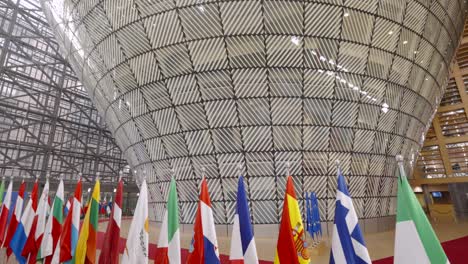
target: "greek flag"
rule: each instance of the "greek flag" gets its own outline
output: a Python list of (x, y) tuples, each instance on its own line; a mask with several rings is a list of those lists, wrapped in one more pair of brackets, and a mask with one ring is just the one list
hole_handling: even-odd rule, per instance
[(338, 176), (337, 193), (334, 224), (332, 239), (332, 245), (330, 257), (330, 264), (357, 263), (371, 263), (371, 261), (360, 229), (358, 223), (358, 219), (350, 196), (346, 186), (345, 181), (340, 169), (338, 167)]

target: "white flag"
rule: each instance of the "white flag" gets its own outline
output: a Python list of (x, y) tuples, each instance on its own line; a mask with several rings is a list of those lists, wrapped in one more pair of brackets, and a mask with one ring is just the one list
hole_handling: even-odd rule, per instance
[(121, 263), (124, 264), (131, 264), (135, 263), (142, 264), (148, 264), (148, 250), (149, 230), (148, 207), (147, 187), (146, 180), (143, 180), (140, 190), (139, 198), (136, 207), (132, 222), (128, 234), (126, 246), (123, 255)]

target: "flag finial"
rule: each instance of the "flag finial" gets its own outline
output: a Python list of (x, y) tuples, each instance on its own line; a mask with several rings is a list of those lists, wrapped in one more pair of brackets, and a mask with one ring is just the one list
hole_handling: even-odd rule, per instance
[(100, 179), (100, 172), (97, 172), (96, 175), (96, 181), (99, 181)]
[(239, 178), (241, 175), (242, 177), (242, 171), (243, 167), (241, 163), (238, 163), (237, 167), (238, 171)]
[(396, 159), (399, 169), (401, 178), (402, 177), (406, 177), (406, 172), (405, 174), (403, 163), (404, 159), (402, 155), (396, 155)]
[(59, 176), (59, 180), (63, 180), (64, 179), (64, 175), (62, 172)]
[(49, 180), (50, 178), (50, 173), (47, 173), (46, 176), (46, 180)]
[(287, 175), (285, 176), (289, 176), (290, 174), (290, 162), (288, 162), (290, 161), (286, 162), (286, 173)]
[(121, 180), (123, 175), (123, 171), (121, 169), (119, 172), (119, 177), (118, 181), (120, 181)]
[(80, 171), (78, 174), (78, 178), (80, 181), (82, 177), (82, 173)]
[(40, 177), (40, 175), (38, 173), (35, 177), (36, 181), (38, 181)]
[(396, 155), (396, 160), (399, 164), (404, 162), (402, 161), (404, 160), (402, 155)]

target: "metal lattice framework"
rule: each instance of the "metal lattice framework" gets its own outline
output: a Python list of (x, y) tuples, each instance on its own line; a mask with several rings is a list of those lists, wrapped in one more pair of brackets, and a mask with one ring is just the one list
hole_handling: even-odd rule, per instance
[[(465, 21), (465, 28), (462, 40), (452, 66), (452, 70), (447, 88), (441, 102), (439, 109), (432, 122), (432, 125), (427, 134), (415, 172), (415, 178), (438, 179), (438, 183), (454, 181), (467, 181), (459, 179), (453, 179), (453, 177), (464, 177), (468, 176), (468, 101), (468, 25)], [(450, 178), (445, 180), (441, 178)]]
[(122, 158), (120, 149), (115, 144), (112, 136), (97, 112), (87, 93), (67, 62), (60, 54), (59, 47), (47, 22), (39, 2), (32, 0), (6, 0), (0, 2), (0, 95), (0, 174), (8, 176), (35, 176), (50, 173), (53, 178), (64, 172), (66, 178), (75, 177), (78, 172), (82, 172), (85, 180), (92, 181), (99, 171), (103, 182), (114, 182), (119, 172), (128, 163)]
[(49, 20), (70, 62), (90, 93), (131, 165), (147, 171), (153, 212), (158, 220), (162, 215), (168, 185), (173, 170), (177, 178), (183, 223), (192, 223), (196, 207), (196, 192), (202, 166), (206, 168), (217, 223), (231, 223), (234, 213), (237, 164), (243, 163), (254, 222), (258, 224), (273, 224), (279, 221), (284, 189), (285, 162), (290, 162), (299, 199), (304, 191), (316, 191), (320, 200), (321, 212), (325, 220), (333, 220), (334, 214), (336, 160), (340, 160), (345, 174), (349, 176), (350, 189), (359, 217), (379, 220), (395, 213), (396, 173), (395, 154), (403, 154), (410, 167), (414, 163), (425, 132), (445, 89), (449, 66), (463, 28), (464, 1), (432, 0), (423, 1), (409, 0), (341, 0), (337, 1), (265, 0), (236, 1), (232, 0), (175, 0), (171, 1), (123, 0), (41, 0)]

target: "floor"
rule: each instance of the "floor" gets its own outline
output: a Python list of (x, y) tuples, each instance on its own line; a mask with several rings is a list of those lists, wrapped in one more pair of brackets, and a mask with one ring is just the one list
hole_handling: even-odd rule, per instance
[[(376, 260), (388, 257), (393, 255), (394, 243), (394, 231), (364, 234), (368, 250), (372, 260)], [(452, 240), (463, 237), (468, 236), (468, 221), (456, 223), (452, 222), (433, 223), (433, 227), (441, 242)], [(329, 263), (330, 241), (328, 237), (324, 237), (321, 243), (315, 248), (310, 247), (311, 263)], [(274, 261), (274, 256), (277, 239), (266, 239), (256, 238), (256, 242), (259, 259), (270, 261)], [(220, 254), (229, 255), (230, 245), (230, 237), (224, 234), (218, 234), (218, 241)], [(156, 243), (159, 236), (159, 225), (152, 223), (150, 230), (150, 243)], [(192, 233), (187, 231), (182, 233), (181, 240), (181, 247), (189, 249)], [(126, 237), (130, 223), (130, 219), (125, 219), (122, 225), (121, 236)], [(106, 223), (101, 223), (99, 229), (105, 233)], [(314, 243), (308, 243), (311, 245)]]
[[(376, 260), (386, 258), (393, 255), (394, 241), (394, 231), (364, 234), (367, 246), (372, 260)], [(455, 239), (468, 236), (468, 221), (456, 223), (452, 222), (437, 223), (433, 223), (433, 227), (441, 242), (455, 240)], [(311, 263), (328, 263), (329, 259), (330, 245), (330, 240), (326, 236), (315, 248), (310, 247)], [(260, 259), (268, 262), (273, 261), (276, 244), (276, 239), (268, 239), (256, 238), (257, 250)], [(218, 242), (221, 255), (229, 255), (230, 237), (224, 234), (218, 234)], [(124, 244), (124, 238), (126, 238), (131, 221), (131, 218), (123, 218), (121, 228), (121, 248)], [(159, 225), (155, 223), (150, 223), (150, 243), (156, 244), (159, 233)], [(193, 233), (188, 231), (181, 233), (181, 246), (186, 249), (189, 248), (192, 234)], [(107, 221), (103, 219), (99, 224), (99, 232), (105, 232), (107, 225)], [(11, 258), (8, 262), (0, 261), (0, 263), (16, 263), (15, 259)], [(4, 260), (5, 253), (3, 249), (0, 255), (0, 259)], [(152, 255), (150, 251), (150, 257), (154, 254), (155, 245), (151, 246), (153, 253)], [(382, 263), (392, 263), (383, 261)], [(451, 244), (446, 243), (446, 246)]]

